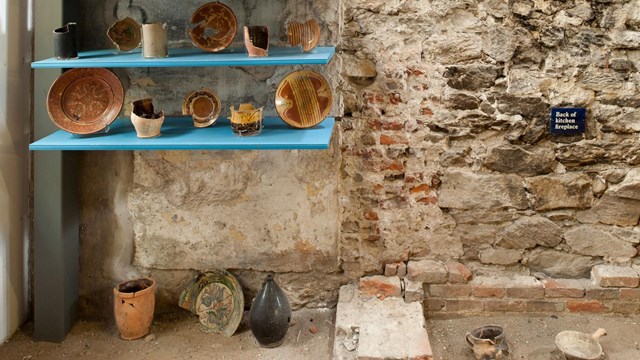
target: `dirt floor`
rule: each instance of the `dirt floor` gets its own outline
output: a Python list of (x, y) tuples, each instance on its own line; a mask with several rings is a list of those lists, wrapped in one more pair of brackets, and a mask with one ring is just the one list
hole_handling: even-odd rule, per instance
[(114, 324), (107, 325), (102, 322), (78, 321), (63, 343), (57, 344), (42, 342), (33, 342), (31, 338), (32, 326), (28, 324), (18, 331), (13, 337), (0, 347), (0, 360), (63, 359), (142, 359), (165, 360), (173, 359), (246, 360), (256, 359), (275, 360), (315, 359), (322, 360), (331, 359), (335, 310), (302, 310), (293, 313), (291, 326), (284, 344), (277, 348), (271, 349), (261, 348), (251, 333), (246, 315), (235, 335), (229, 338), (220, 335), (203, 332), (197, 318), (186, 312), (157, 317), (152, 326), (150, 335), (140, 340), (126, 341), (119, 338), (117, 329)]
[[(78, 322), (62, 344), (31, 341), (32, 326), (28, 324), (17, 332), (12, 338), (0, 347), (0, 360), (51, 359), (188, 359), (229, 360), (273, 359), (296, 360), (320, 360), (331, 359), (335, 310), (304, 310), (295, 312), (285, 343), (277, 349), (261, 349), (248, 329), (246, 316), (236, 334), (229, 338), (203, 332), (196, 318), (187, 313), (156, 317), (148, 338), (134, 341), (119, 340), (117, 330), (113, 324), (83, 321)], [(427, 319), (427, 325), (435, 360), (474, 360), (473, 352), (465, 346), (464, 334), (474, 328), (489, 324), (504, 326), (511, 353), (502, 359), (559, 360), (564, 358), (555, 350), (554, 339), (556, 334), (563, 330), (574, 330), (591, 333), (601, 326), (608, 331), (608, 335), (600, 340), (606, 354), (604, 360), (640, 360), (640, 316), (630, 317), (594, 315), (529, 316), (517, 315), (447, 319)]]
[(464, 336), (466, 332), (485, 325), (493, 324), (501, 326), (505, 329), (506, 338), (510, 348), (509, 355), (502, 359), (551, 360), (564, 360), (562, 354), (555, 350), (555, 335), (564, 330), (573, 330), (591, 334), (597, 329), (601, 327), (607, 330), (608, 335), (601, 338), (600, 343), (605, 354), (601, 359), (614, 360), (640, 360), (640, 316), (629, 317), (596, 315), (525, 316), (518, 314), (512, 315), (485, 317), (472, 317), (453, 319), (427, 319), (427, 326), (435, 360), (468, 360), (475, 359), (473, 353), (465, 344)]

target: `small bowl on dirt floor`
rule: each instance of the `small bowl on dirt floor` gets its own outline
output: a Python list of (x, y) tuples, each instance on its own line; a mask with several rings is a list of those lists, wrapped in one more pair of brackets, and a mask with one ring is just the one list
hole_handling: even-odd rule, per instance
[(606, 329), (600, 328), (592, 334), (587, 334), (569, 330), (560, 332), (556, 335), (555, 342), (558, 349), (563, 353), (567, 360), (596, 360), (601, 358), (603, 354), (601, 346), (597, 340), (601, 337), (607, 335)]

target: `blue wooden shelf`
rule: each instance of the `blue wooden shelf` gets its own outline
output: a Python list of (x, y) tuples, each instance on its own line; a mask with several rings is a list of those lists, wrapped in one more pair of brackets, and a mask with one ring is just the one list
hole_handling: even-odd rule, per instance
[(263, 131), (259, 135), (248, 137), (238, 137), (233, 134), (228, 119), (224, 118), (219, 119), (213, 126), (205, 128), (194, 128), (191, 117), (167, 117), (161, 128), (161, 136), (149, 139), (138, 139), (129, 118), (119, 118), (112, 124), (107, 132), (90, 135), (74, 135), (62, 130), (58, 131), (35, 142), (30, 145), (30, 150), (267, 150), (290, 149), (328, 149), (335, 120), (331, 116), (315, 127), (307, 129), (294, 129), (285, 124), (280, 118), (274, 117), (265, 118)]
[(263, 66), (328, 64), (335, 52), (335, 47), (318, 47), (309, 53), (303, 53), (298, 47), (270, 47), (268, 57), (248, 57), (244, 49), (228, 49), (222, 52), (214, 53), (208, 53), (196, 48), (169, 49), (169, 57), (164, 58), (148, 59), (143, 58), (140, 49), (126, 53), (119, 53), (112, 49), (80, 52), (78, 59), (60, 60), (52, 58), (31, 63), (31, 68), (112, 68), (135, 67), (203, 67), (226, 66)]

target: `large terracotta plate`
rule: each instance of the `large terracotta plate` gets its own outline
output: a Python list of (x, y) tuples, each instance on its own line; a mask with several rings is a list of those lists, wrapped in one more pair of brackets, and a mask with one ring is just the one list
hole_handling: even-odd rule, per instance
[(57, 126), (68, 132), (76, 134), (89, 134), (101, 131), (115, 120), (123, 105), (124, 91), (122, 84), (116, 75), (103, 68), (85, 68), (70, 70), (62, 74), (53, 84), (48, 92), (47, 109), (50, 117)]
[(218, 2), (212, 2), (203, 5), (194, 12), (191, 18), (189, 33), (194, 44), (205, 51), (212, 52), (217, 52), (222, 50), (231, 44), (237, 33), (237, 19), (233, 11), (227, 6)]
[(224, 270), (219, 270), (215, 271), (209, 271), (199, 274), (183, 291), (180, 296), (179, 305), (183, 308), (187, 309), (199, 316), (200, 322), (206, 330), (218, 333), (228, 337), (232, 335), (238, 327), (241, 321), (244, 309), (244, 298), (242, 290), (238, 281), (233, 275)]
[(306, 69), (293, 72), (287, 75), (280, 83), (277, 89), (275, 99), (276, 110), (282, 119), (289, 125), (296, 128), (307, 128), (315, 126), (324, 120), (328, 115), (331, 109), (333, 101), (331, 88), (328, 82), (322, 75), (311, 70)]

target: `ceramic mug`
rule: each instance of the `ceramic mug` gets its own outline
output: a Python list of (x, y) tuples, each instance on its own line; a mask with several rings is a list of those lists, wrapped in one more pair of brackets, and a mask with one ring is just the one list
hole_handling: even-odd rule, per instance
[(143, 56), (146, 58), (162, 58), (168, 56), (168, 49), (167, 38), (166, 23), (157, 22), (156, 23), (144, 24), (142, 25), (143, 37)]
[(78, 58), (78, 47), (76, 27), (76, 22), (71, 22), (53, 31), (54, 49), (54, 56), (58, 59), (73, 59)]

